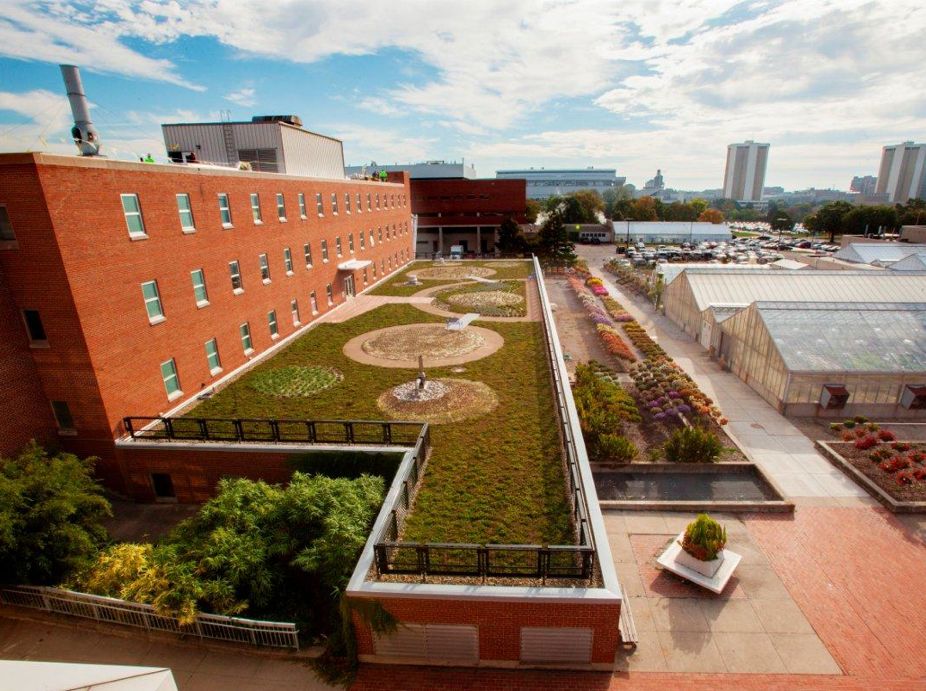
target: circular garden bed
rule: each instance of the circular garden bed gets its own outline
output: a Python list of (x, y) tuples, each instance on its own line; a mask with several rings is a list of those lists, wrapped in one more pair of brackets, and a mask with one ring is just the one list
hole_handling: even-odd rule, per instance
[(432, 323), (428, 324), (414, 324), (385, 328), (363, 334), (352, 339), (345, 344), (343, 351), (347, 356), (359, 362), (386, 367), (407, 368), (417, 368), (419, 356), (423, 357), (427, 367), (461, 364), (483, 358), (496, 352), (505, 342), (497, 331), (471, 325), (460, 331), (450, 331), (442, 324)]
[(334, 368), (321, 366), (297, 366), (293, 365), (255, 372), (250, 379), (250, 387), (263, 394), (282, 398), (303, 397), (308, 397), (333, 386), (342, 381), (343, 377), (342, 373)]
[(436, 424), (454, 423), (482, 416), (495, 409), (499, 402), (497, 395), (489, 386), (481, 382), (462, 379), (436, 379), (428, 383), (434, 391), (441, 392), (436, 396), (425, 394), (420, 401), (410, 395), (416, 387), (416, 381), (408, 382), (388, 390), (378, 397), (377, 406), (392, 419), (421, 421)]
[(419, 279), (432, 280), (449, 280), (464, 279), (470, 276), (485, 277), (493, 275), (496, 271), (487, 267), (460, 265), (445, 265), (414, 271), (410, 273), (416, 273)]
[(521, 317), (526, 315), (526, 301), (524, 295), (524, 283), (520, 281), (508, 281), (493, 285), (470, 285), (453, 287), (439, 292), (435, 295), (437, 306), (455, 313), (477, 312), (484, 316), (513, 317)]

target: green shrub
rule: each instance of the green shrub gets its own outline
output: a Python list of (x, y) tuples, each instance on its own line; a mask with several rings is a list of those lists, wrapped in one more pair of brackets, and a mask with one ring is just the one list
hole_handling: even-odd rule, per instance
[(270, 369), (260, 370), (252, 374), (250, 386), (255, 390), (263, 394), (284, 398), (299, 397), (307, 397), (335, 385), (343, 379), (343, 375), (335, 368), (316, 366), (297, 366), (293, 365)]
[(852, 429), (856, 426), (856, 422), (855, 420), (850, 418), (851, 419), (846, 419), (843, 423), (844, 427), (848, 429)]
[(634, 444), (626, 438), (617, 434), (600, 434), (597, 439), (597, 450), (601, 460), (624, 462), (631, 462), (637, 453), (637, 450)]
[(708, 430), (698, 427), (677, 429), (665, 444), (664, 448), (666, 457), (670, 462), (679, 463), (707, 463), (714, 462), (723, 450), (723, 446), (718, 437)]
[(349, 451), (333, 451), (329, 452), (312, 452), (294, 457), (289, 463), (294, 471), (312, 475), (316, 474), (334, 478), (356, 479), (363, 475), (375, 475), (385, 478), (387, 485), (391, 483), (402, 460), (404, 454), (400, 452), (368, 453)]
[(716, 521), (705, 514), (699, 514), (695, 520), (687, 526), (681, 547), (690, 555), (702, 561), (710, 561), (716, 558), (718, 554), (726, 546), (727, 536), (725, 529)]

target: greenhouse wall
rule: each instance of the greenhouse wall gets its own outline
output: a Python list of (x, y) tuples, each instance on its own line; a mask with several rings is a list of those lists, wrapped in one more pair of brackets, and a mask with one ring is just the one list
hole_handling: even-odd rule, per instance
[(687, 275), (684, 273), (667, 285), (662, 298), (666, 316), (693, 338), (700, 340), (702, 316), (690, 287)]
[[(926, 409), (909, 410), (898, 404), (905, 385), (926, 385), (926, 373), (872, 373), (856, 374), (833, 372), (820, 373), (793, 373), (784, 401), (783, 413), (796, 416), (814, 416), (837, 419), (861, 415), (874, 419), (883, 418), (926, 419)], [(824, 410), (818, 405), (822, 389), (825, 384), (838, 384), (846, 387), (850, 394), (848, 404), (842, 409)]]
[(772, 405), (780, 410), (788, 383), (788, 374), (780, 355), (775, 348), (772, 339), (754, 305), (725, 320), (719, 327), (721, 331), (717, 355), (720, 361)]

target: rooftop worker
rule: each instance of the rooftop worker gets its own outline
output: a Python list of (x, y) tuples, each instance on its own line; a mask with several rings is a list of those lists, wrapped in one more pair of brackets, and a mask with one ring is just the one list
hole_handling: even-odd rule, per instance
[(149, 152), (143, 160), (146, 163), (155, 163), (155, 160)]
[(387, 171), (383, 169), (383, 170), (380, 171), (379, 176), (381, 181), (385, 182), (387, 179), (388, 175)]

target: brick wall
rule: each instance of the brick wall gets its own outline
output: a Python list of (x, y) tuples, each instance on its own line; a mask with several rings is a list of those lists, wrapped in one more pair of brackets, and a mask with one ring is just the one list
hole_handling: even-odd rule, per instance
[[(247, 362), (238, 330), (243, 321), (249, 324), (255, 356), (275, 343), (268, 328), (268, 312), (275, 309), (280, 339), (295, 331), (289, 301), (297, 299), (302, 326), (313, 320), (309, 294), (315, 290), (320, 314), (327, 311), (326, 284), (332, 283), (335, 305), (345, 299), (344, 273), (336, 265), (351, 258), (374, 261), (366, 276), (370, 283), (413, 258), (408, 182), (402, 174), (391, 177), (389, 183), (314, 179), (226, 170), (186, 168), (36, 154), (0, 155), (0, 199), (8, 208), (20, 248), (0, 252), (14, 304), (40, 310), (51, 347), (31, 352), (47, 399), (68, 401), (78, 434), (69, 444), (74, 448), (111, 450), (122, 416), (162, 414), (211, 385), (218, 378)], [(120, 200), (121, 193), (137, 193), (148, 238), (134, 241), (129, 236)], [(140, 285), (156, 279), (166, 320), (150, 325)], [(174, 358), (184, 396), (169, 401), (161, 376), (160, 363)], [(189, 194), (196, 231), (183, 233), (175, 195)], [(199, 308), (194, 297), (190, 271), (204, 270), (209, 304)], [(204, 342), (216, 338), (223, 371), (212, 374), (207, 364)], [(217, 194), (229, 195), (233, 228), (222, 228)], [(238, 260), (245, 292), (237, 295), (232, 292), (228, 263)], [(259, 193), (263, 223), (253, 223), (249, 195)], [(261, 280), (258, 255), (268, 255), (272, 281), (265, 285)], [(277, 218), (276, 193), (284, 193), (287, 221)], [(101, 469), (105, 476), (117, 478), (110, 452)], [(293, 275), (284, 270), (284, 247), (291, 248)], [(352, 272), (357, 293), (364, 288), (363, 269)], [(313, 266), (307, 269), (302, 245), (311, 243)], [(297, 193), (305, 193), (307, 217), (301, 218)], [(317, 214), (315, 193), (322, 193), (324, 215)], [(328, 242), (329, 262), (322, 261), (321, 240)], [(331, 194), (337, 194), (339, 214), (332, 213)], [(341, 237), (343, 257), (337, 257), (335, 238)], [(349, 251), (349, 234), (354, 237), (354, 254)], [(365, 233), (364, 249), (360, 246), (359, 232)], [(348, 214), (344, 194), (351, 194)]]
[(454, 226), (498, 226), (505, 218), (512, 217), (519, 223), (526, 223), (526, 182), (522, 180), (476, 179), (416, 179), (411, 181), (411, 192), (412, 212), (419, 215), (419, 227)]
[[(612, 664), (620, 639), (619, 628), (620, 604), (545, 601), (521, 602), (494, 600), (458, 599), (381, 598), (380, 603), (401, 622), (412, 624), (452, 624), (477, 626), (479, 633), (479, 657), (481, 661), (517, 662), (520, 658), (520, 635), (522, 627), (576, 627), (593, 629), (592, 664)], [(358, 654), (368, 656), (375, 654), (373, 638), (369, 627), (354, 614), (354, 626), (358, 642)]]

